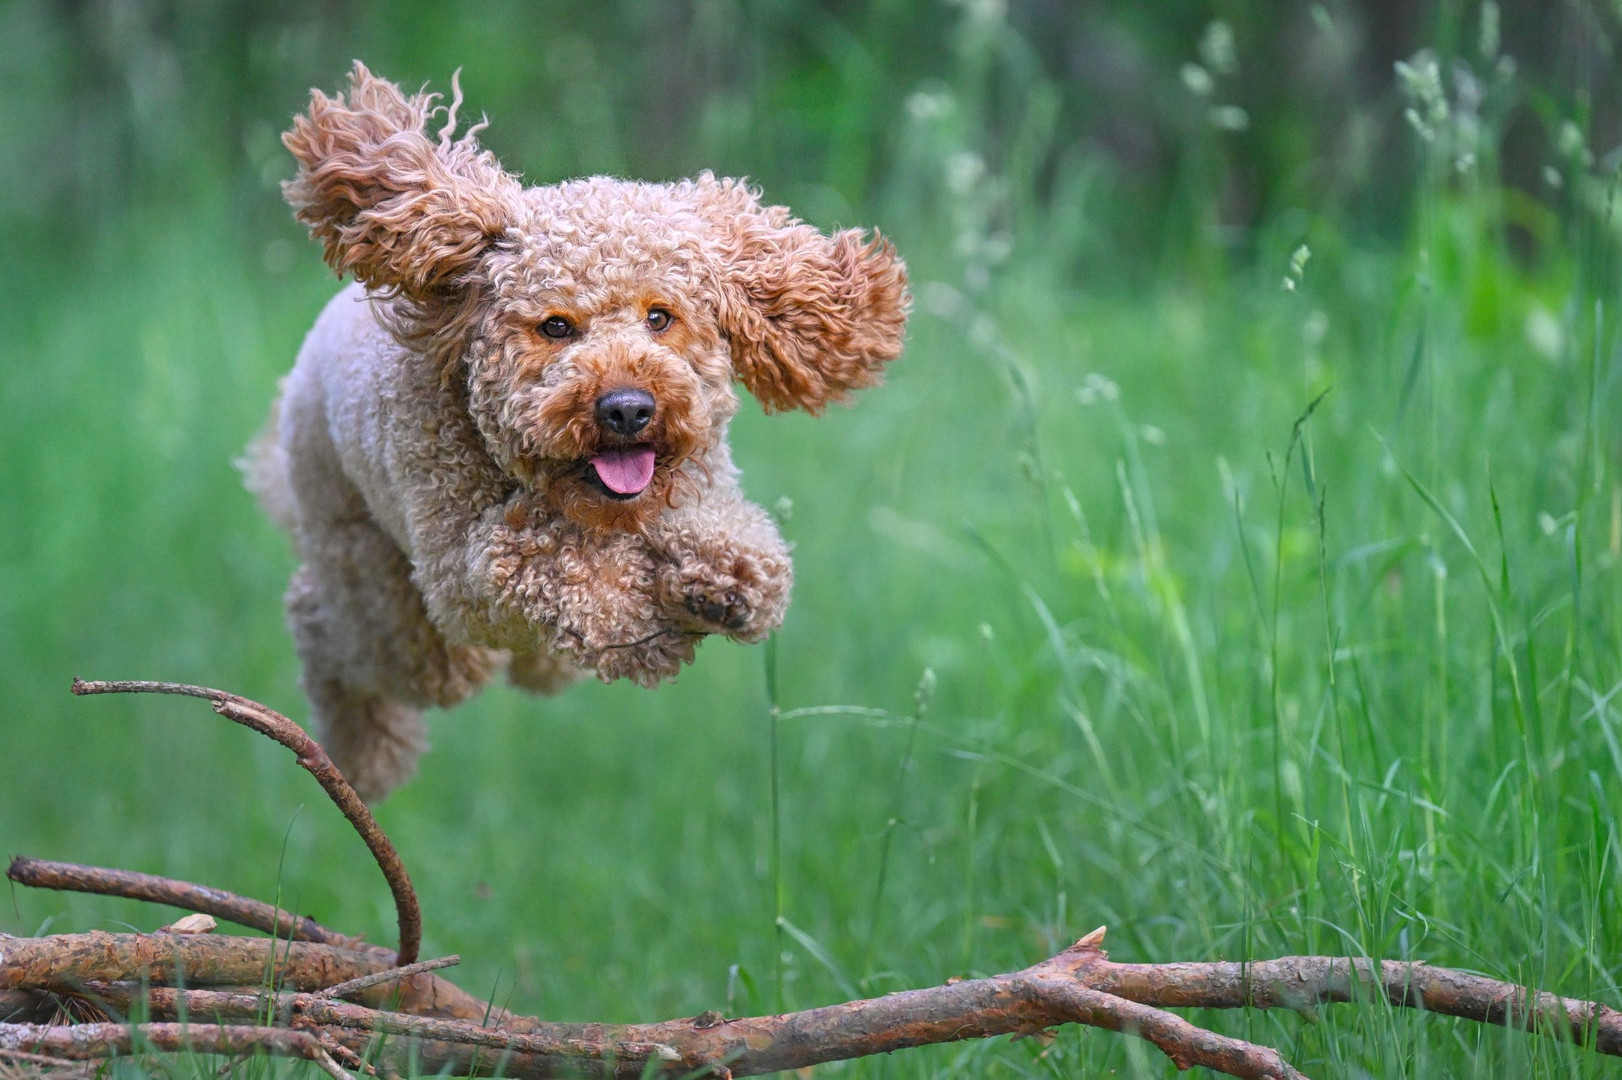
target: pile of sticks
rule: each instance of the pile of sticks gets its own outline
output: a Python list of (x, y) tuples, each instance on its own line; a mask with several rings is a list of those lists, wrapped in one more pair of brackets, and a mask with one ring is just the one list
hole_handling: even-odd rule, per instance
[[(1622, 1013), (1594, 1002), (1564, 998), (1476, 975), (1417, 963), (1337, 957), (1293, 957), (1244, 963), (1120, 964), (1107, 959), (1100, 927), (1057, 955), (1016, 972), (774, 1016), (730, 1019), (716, 1012), (650, 1024), (555, 1023), (507, 1013), (436, 975), (457, 957), (418, 962), (422, 920), (415, 893), (397, 850), (318, 744), (288, 718), (256, 702), (217, 690), (169, 683), (75, 681), (74, 694), (153, 692), (204, 697), (217, 713), (290, 747), (359, 832), (388, 882), (398, 912), (399, 949), (371, 945), (265, 903), (202, 886), (133, 872), (17, 858), (6, 873), (17, 884), (139, 899), (196, 912), (152, 934), (60, 934), (37, 939), (0, 935), (0, 1076), (88, 1080), (109, 1057), (198, 1053), (242, 1057), (261, 1054), (307, 1059), (338, 1080), (364, 1075), (499, 1075), (527, 1080), (563, 1076), (617, 1078), (757, 1075), (936, 1043), (1001, 1036), (1040, 1036), (1059, 1025), (1083, 1023), (1151, 1041), (1176, 1064), (1257, 1080), (1302, 1077), (1274, 1049), (1219, 1035), (1164, 1010), (1171, 1008), (1306, 1008), (1325, 1003), (1375, 1000), (1569, 1040), (1604, 1054), (1622, 1055)], [(252, 928), (269, 937), (211, 936), (217, 919)]]

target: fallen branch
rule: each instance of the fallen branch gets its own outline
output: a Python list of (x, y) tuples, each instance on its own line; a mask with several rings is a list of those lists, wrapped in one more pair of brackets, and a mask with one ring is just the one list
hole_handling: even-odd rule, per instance
[[(550, 1023), (524, 1017), (507, 1017), (500, 1027), (486, 1027), (464, 1009), (460, 1019), (412, 1014), (423, 1002), (401, 1002), (402, 1013), (339, 1003), (320, 993), (286, 993), (270, 998), (256, 992), (151, 988), (144, 999), (153, 1017), (203, 1016), (249, 1020), (273, 1014), (286, 1023), (308, 1023), (343, 1031), (395, 1034), (423, 1040), (413, 1051), (424, 1070), (478, 1071), (480, 1047), (504, 1050), (504, 1074), (531, 1080), (576, 1072), (595, 1061), (597, 1076), (639, 1076), (650, 1059), (684, 1070), (723, 1065), (735, 1076), (753, 1075), (935, 1043), (1008, 1034), (1031, 1035), (1064, 1023), (1080, 1023), (1139, 1035), (1158, 1045), (1180, 1067), (1199, 1065), (1240, 1077), (1298, 1077), (1274, 1051), (1205, 1031), (1161, 1010), (1167, 1007), (1300, 1009), (1312, 1005), (1384, 997), (1392, 1004), (1568, 1039), (1602, 1053), (1622, 1056), (1622, 1013), (1597, 1003), (1528, 992), (1521, 986), (1425, 964), (1298, 956), (1252, 963), (1117, 964), (1108, 960), (1096, 931), (1069, 949), (1024, 971), (782, 1015), (728, 1020), (717, 1013), (654, 1024), (615, 1025)], [(143, 995), (138, 983), (81, 985), (88, 999), (127, 1010)], [(210, 974), (242, 974), (215, 967), (186, 975), (193, 985)]]
[[(67, 1080), (71, 1077), (86, 1080), (95, 1080), (102, 1067), (99, 1063), (61, 1059), (19, 1051), (0, 1050), (0, 1079), (11, 1080), (33, 1076), (49, 1077), (53, 1080)], [(18, 1066), (33, 1066), (32, 1070)]]
[(306, 916), (296, 916), (282, 908), (222, 890), (148, 874), (14, 856), (5, 874), (11, 881), (30, 887), (113, 896), (162, 904), (208, 915), (287, 940), (318, 942), (366, 952), (394, 955), (394, 951), (329, 929)]
[(397, 913), (399, 940), (397, 963), (401, 967), (417, 961), (421, 936), (420, 906), (406, 869), (395, 848), (370, 811), (317, 742), (289, 718), (257, 702), (219, 690), (194, 685), (151, 681), (87, 681), (75, 678), (71, 691), (78, 696), (114, 693), (163, 693), (208, 699), (216, 713), (267, 736), (293, 751), (300, 765), (309, 771), (360, 835), (382, 871), (392, 893)]
[(251, 991), (187, 990), (165, 987), (144, 988), (136, 984), (90, 984), (83, 992), (126, 1013), (143, 1004), (155, 1018), (167, 1020), (182, 1016), (206, 1016), (220, 1020), (250, 1021), (270, 1016), (289, 1026), (406, 1036), (414, 1039), (496, 1049), (528, 1056), (575, 1060), (589, 1065), (595, 1062), (644, 1063), (651, 1059), (702, 1068), (704, 1061), (683, 1062), (674, 1047), (619, 1037), (586, 1038), (582, 1034), (601, 1025), (551, 1024), (530, 1019), (533, 1030), (485, 1026), (479, 1023), (376, 1010), (364, 1006), (333, 1001), (324, 994), (286, 993), (271, 995)]
[(1604, 1054), (1622, 1056), (1622, 1012), (1597, 1002), (1568, 998), (1475, 974), (1416, 962), (1316, 956), (1299, 956), (1249, 962), (1142, 964), (1102, 963), (1086, 974), (1086, 982), (1097, 989), (1158, 1007), (1230, 1009), (1237, 1008), (1302, 1008), (1318, 1004), (1354, 1002), (1383, 996), (1387, 1003), (1568, 1040)]
[(353, 1080), (336, 1064), (314, 1034), (286, 1028), (167, 1023), (153, 1023), (133, 1025), (98, 1023), (70, 1026), (0, 1025), (0, 1051), (25, 1051), (33, 1055), (63, 1060), (97, 1059), (149, 1051), (165, 1053), (190, 1052), (248, 1056), (256, 1051), (314, 1061), (337, 1077)]
[[(1180, 1069), (1198, 1065), (1248, 1080), (1300, 1080), (1301, 1076), (1273, 1050), (1207, 1031), (1169, 1013), (1089, 987), (1081, 975), (1089, 966), (1104, 960), (1095, 933), (1054, 958), (1019, 972), (782, 1015), (730, 1020), (716, 1014), (646, 1025), (565, 1024), (511, 1017), (499, 1028), (340, 1004), (316, 994), (284, 994), (273, 1000), (255, 993), (152, 988), (143, 1000), (154, 1017), (187, 1015), (250, 1020), (272, 1014), (288, 1024), (408, 1036), (421, 1041), (413, 1048), (420, 1070), (471, 1074), (495, 1065), (477, 1049), (500, 1049), (502, 1074), (529, 1080), (588, 1072), (605, 1077), (639, 1078), (651, 1062), (675, 1074), (723, 1068), (735, 1076), (759, 1075), (923, 1045), (1010, 1034), (1027, 1037), (1066, 1023), (1080, 1023), (1139, 1036), (1159, 1047)], [(141, 987), (92, 986), (94, 998), (128, 1010), (142, 995)]]
[[(220, 986), (269, 985), (314, 993), (365, 976), (396, 970), (388, 958), (317, 943), (218, 935), (120, 934), (92, 932), (37, 938), (6, 938), (0, 946), (0, 992), (38, 989), (70, 994), (85, 984), (148, 981), (158, 985)], [(504, 1014), (445, 980), (423, 973), (398, 979), (398, 987), (384, 986), (357, 991), (363, 1000), (380, 1005), (398, 993), (401, 1008), (414, 1013), (463, 1019), (506, 1018)]]

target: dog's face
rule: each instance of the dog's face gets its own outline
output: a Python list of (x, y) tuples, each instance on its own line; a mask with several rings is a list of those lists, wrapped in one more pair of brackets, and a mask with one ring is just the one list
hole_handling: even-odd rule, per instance
[(694, 189), (597, 178), (526, 190), (514, 224), (484, 259), (488, 298), (482, 327), (469, 354), (470, 404), (486, 439), (502, 466), (577, 520), (610, 527), (630, 528), (681, 495), (691, 469), (701, 468), (737, 407), (730, 352), (705, 289), (710, 226), (694, 209)]
[[(388, 295), (394, 333), (460, 386), (492, 457), (503, 469), (582, 524), (633, 530), (679, 498), (721, 439), (738, 403), (730, 381), (740, 379), (769, 409), (820, 409), (875, 381), (900, 350), (908, 302), (904, 268), (887, 242), (850, 230), (828, 237), (777, 207), (763, 207), (747, 186), (707, 175), (677, 184), (645, 184), (598, 178), (524, 189), (467, 135), (452, 142), (456, 108), (435, 110), (435, 95), (407, 96), (357, 63), (347, 92), (332, 100), (317, 92), (284, 140), (300, 164), (285, 193), (339, 272), (352, 271), (373, 290)], [(424, 131), (436, 111), (449, 114), (436, 143)]]

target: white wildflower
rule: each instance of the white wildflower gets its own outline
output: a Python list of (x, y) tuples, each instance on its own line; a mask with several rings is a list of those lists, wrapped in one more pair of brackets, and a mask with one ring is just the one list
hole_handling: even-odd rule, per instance
[(942, 119), (950, 115), (954, 111), (955, 103), (950, 93), (944, 90), (920, 90), (910, 95), (906, 101), (906, 109), (909, 116), (916, 121), (924, 122)]
[(1493, 0), (1485, 0), (1481, 7), (1478, 43), (1480, 54), (1485, 58), (1491, 58), (1497, 55), (1500, 45), (1501, 33), (1499, 5)]
[(987, 171), (984, 160), (977, 154), (971, 151), (958, 151), (948, 159), (945, 166), (947, 187), (955, 194), (962, 196), (969, 195), (985, 176)]
[(1235, 36), (1232, 27), (1223, 20), (1215, 20), (1206, 27), (1198, 47), (1199, 54), (1208, 69), (1222, 75), (1236, 74), (1239, 68), (1237, 57)]
[(1524, 333), (1528, 346), (1543, 359), (1551, 363), (1558, 362), (1563, 354), (1565, 334), (1560, 321), (1554, 313), (1541, 305), (1533, 305), (1527, 313)]
[(1557, 138), (1557, 146), (1560, 154), (1565, 158), (1580, 160), (1585, 167), (1593, 165), (1593, 153), (1588, 149), (1584, 135), (1578, 125), (1570, 119), (1562, 122)]
[(1303, 243), (1294, 250), (1290, 257), (1290, 271), (1299, 279), (1304, 275), (1304, 268), (1312, 255), (1309, 246)]

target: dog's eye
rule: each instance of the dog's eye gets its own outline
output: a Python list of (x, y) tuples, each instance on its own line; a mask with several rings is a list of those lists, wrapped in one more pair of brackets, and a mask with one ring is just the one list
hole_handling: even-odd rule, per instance
[(540, 327), (543, 334), (551, 339), (562, 339), (570, 337), (575, 333), (575, 327), (568, 319), (561, 316), (552, 316), (543, 321)]
[(649, 330), (656, 333), (664, 331), (673, 323), (674, 317), (667, 310), (660, 308), (653, 308), (648, 313), (645, 320), (645, 324)]

